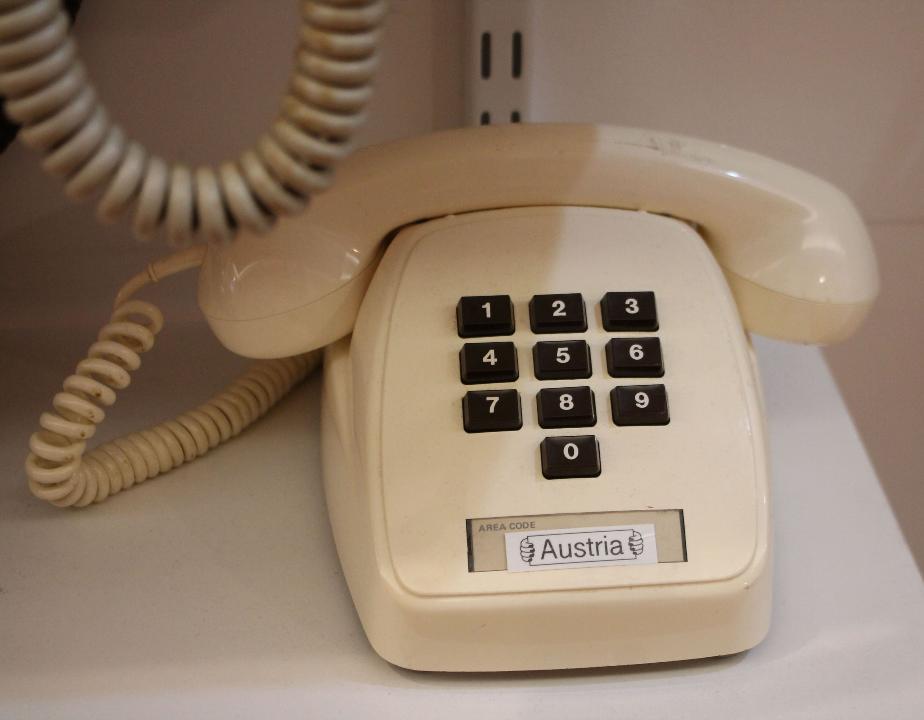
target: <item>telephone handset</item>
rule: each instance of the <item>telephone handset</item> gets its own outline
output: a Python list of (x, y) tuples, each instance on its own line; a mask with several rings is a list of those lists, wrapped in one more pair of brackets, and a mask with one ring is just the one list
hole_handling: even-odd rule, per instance
[(549, 205), (618, 208), (668, 216), (694, 223), (724, 272), (747, 330), (794, 342), (825, 344), (848, 338), (865, 317), (879, 289), (876, 262), (865, 226), (848, 198), (830, 184), (797, 169), (759, 155), (715, 143), (647, 130), (584, 125), (513, 125), (449, 131), (361, 150), (343, 162), (335, 187), (313, 199), (310, 215), (280, 221), (269, 236), (241, 233), (233, 244), (212, 245), (200, 276), (199, 304), (219, 338), (232, 350), (249, 357), (277, 357), (323, 346), (348, 333), (385, 241), (396, 229), (418, 221), (478, 210)]
[(254, 357), (278, 357), (325, 346), (322, 435), (324, 478), (331, 523), (348, 583), (369, 640), (383, 657), (405, 667), (435, 670), (516, 670), (644, 663), (733, 653), (756, 645), (767, 632), (770, 613), (770, 516), (764, 426), (759, 383), (746, 330), (799, 342), (824, 343), (846, 338), (861, 322), (878, 292), (875, 261), (864, 226), (849, 200), (832, 186), (786, 165), (724, 146), (645, 130), (541, 124), (453, 131), (364, 150), (343, 164), (336, 187), (316, 201), (306, 219), (283, 221), (273, 235), (210, 247), (200, 277), (200, 304), (216, 334), (231, 350)]

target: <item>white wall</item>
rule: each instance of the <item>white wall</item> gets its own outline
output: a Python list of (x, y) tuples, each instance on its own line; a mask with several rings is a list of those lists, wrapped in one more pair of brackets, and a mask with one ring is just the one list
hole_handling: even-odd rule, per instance
[[(924, 259), (924, 3), (917, 0), (771, 2), (751, 0), (656, 1), (626, 0), (534, 0), (526, 44), (526, 69), (531, 79), (529, 117), (538, 120), (583, 120), (652, 127), (720, 140), (778, 157), (832, 180), (853, 195), (872, 226), (885, 280), (883, 300), (858, 339), (828, 351), (827, 355), (919, 561), (924, 553), (924, 444), (918, 441), (919, 408), (924, 404), (924, 323), (921, 274)], [(233, 154), (255, 138), (274, 112), (293, 52), (296, 11), (294, 0), (85, 0), (77, 27), (83, 53), (101, 93), (122, 125), (158, 152), (197, 164)], [(100, 228), (86, 206), (72, 206), (62, 198), (59, 183), (41, 175), (34, 155), (17, 146), (0, 156), (0, 327), (85, 325), (89, 333), (104, 316), (117, 284), (166, 251), (162, 245), (136, 245), (123, 226)], [(462, 0), (392, 0), (385, 55), (365, 141), (389, 139), (461, 123), (463, 114)], [(162, 293), (172, 319), (195, 315), (190, 279)], [(62, 372), (83, 348), (61, 348)]]
[(924, 5), (920, 0), (820, 0), (777, 2), (750, 0), (645, 1), (641, 0), (532, 0), (531, 19), (529, 117), (533, 120), (577, 120), (656, 128), (721, 141), (770, 155), (818, 174), (840, 186), (855, 200), (868, 223), (881, 260), (883, 287), (881, 299), (864, 329), (850, 342), (826, 350), (827, 357), (919, 564), (924, 568), (924, 445), (919, 438), (924, 399), (924, 86)]

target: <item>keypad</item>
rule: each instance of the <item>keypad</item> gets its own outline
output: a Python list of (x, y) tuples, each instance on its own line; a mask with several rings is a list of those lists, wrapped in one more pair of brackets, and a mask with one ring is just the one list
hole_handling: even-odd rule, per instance
[(567, 293), (565, 294), (555, 294), (535, 295), (530, 302), (529, 307), (531, 329), (535, 333), (562, 333), (583, 332), (587, 330), (587, 322), (584, 302), (580, 293)]
[(461, 298), (458, 303), (456, 312), (458, 333), (462, 338), (512, 335), (515, 330), (513, 306), (509, 295), (494, 295), (492, 296), (469, 296)]
[(637, 338), (613, 338), (606, 344), (606, 355), (608, 371), (611, 377), (662, 377), (664, 373), (660, 339), (656, 337), (641, 337)]
[(618, 386), (611, 391), (611, 400), (613, 419), (616, 425), (622, 426), (645, 425), (667, 425), (670, 420), (665, 386), (661, 384), (651, 385)]
[(542, 388), (537, 395), (538, 422), (541, 428), (559, 428), (592, 426), (596, 424), (596, 416), (594, 394), (588, 386), (577, 387)]
[(461, 379), (464, 384), (471, 384), (505, 382), (515, 381), (519, 377), (516, 349), (513, 342), (486, 342), (482, 343), (465, 343), (460, 353), (460, 369)]
[(548, 479), (556, 479), (590, 477), (597, 477), (602, 473), (598, 440), (592, 435), (583, 435), (581, 436), (565, 436), (547, 437), (541, 443), (540, 452), (543, 475)]
[[(584, 380), (593, 377), (592, 354), (605, 350), (598, 345), (592, 348), (581, 334), (588, 330), (588, 318), (582, 293), (534, 294), (528, 303), (529, 327), (533, 334), (570, 334), (578, 336), (556, 340), (538, 340), (532, 343), (533, 372), (537, 381)], [(596, 435), (547, 435), (539, 446), (542, 474), (546, 479), (595, 478), (602, 474), (600, 441)], [(488, 433), (520, 430), (524, 423), (520, 390), (510, 387), (467, 391), (462, 398), (462, 424), (466, 433)], [(547, 431), (598, 426), (596, 399), (590, 385), (540, 387), (535, 397), (538, 425)], [(462, 384), (513, 383), (519, 379), (517, 344), (522, 350), (529, 345), (496, 340), (463, 343), (459, 353), (460, 375)], [(599, 431), (601, 438), (618, 427), (667, 425), (670, 421), (665, 384), (616, 385), (609, 393), (613, 425)], [(611, 378), (661, 378), (666, 372), (660, 337), (646, 335), (610, 337), (605, 344), (606, 372)], [(457, 333), (464, 338), (494, 337), (514, 334), (516, 326), (515, 309), (510, 295), (462, 296), (456, 306)], [(660, 329), (653, 291), (608, 291), (600, 301), (603, 330), (615, 333), (651, 333)]]
[(536, 378), (541, 380), (558, 379), (577, 379), (590, 377), (592, 370), (589, 347), (584, 340), (570, 340), (566, 341), (551, 341), (539, 342), (534, 345), (533, 352), (534, 370)]
[(504, 431), (519, 430), (522, 426), (522, 418), (520, 396), (516, 390), (508, 389), (500, 390), (474, 391), (467, 392), (463, 399), (463, 421), (465, 431), (471, 433)]
[(601, 312), (604, 329), (609, 332), (634, 331), (655, 331), (659, 329), (654, 293), (650, 291), (639, 291), (637, 292), (607, 292), (601, 302)]

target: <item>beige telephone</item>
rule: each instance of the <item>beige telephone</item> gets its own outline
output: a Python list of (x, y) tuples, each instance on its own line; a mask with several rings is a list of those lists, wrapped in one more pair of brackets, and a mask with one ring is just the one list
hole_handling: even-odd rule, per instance
[(828, 184), (793, 168), (726, 146), (640, 130), (563, 125), (497, 127), (449, 132), (365, 150), (344, 163), (337, 186), (318, 199), (307, 219), (286, 221), (268, 238), (247, 237), (209, 251), (200, 278), (200, 303), (217, 336), (231, 349), (249, 356), (281, 356), (325, 346), (323, 448), (325, 486), (336, 543), (361, 620), (374, 647), (385, 658), (404, 667), (437, 670), (511, 670), (639, 663), (726, 654), (752, 647), (767, 631), (770, 608), (769, 496), (760, 393), (746, 330), (797, 342), (826, 343), (843, 339), (860, 324), (877, 292), (876, 266), (864, 225), (847, 198)]
[[(336, 184), (299, 217), (281, 220), (264, 236), (268, 215), (300, 211), (297, 198), (322, 187), (337, 147), (366, 98), (375, 42), (361, 32), (381, 19), (381, 2), (304, 3), (306, 48), (335, 58), (306, 58), (283, 117), (253, 152), (215, 172), (172, 169), (125, 141), (69, 67), (56, 2), (24, 0), (0, 20), (0, 66), (11, 58), (27, 70), (0, 73), (0, 92), (23, 91), (5, 106), (75, 196), (105, 187), (98, 211), (108, 218), (134, 203), (139, 232), (164, 222), (175, 239), (197, 232), (213, 240), (150, 267), (121, 290), (112, 319), (41, 419), (26, 466), (31, 490), (57, 505), (89, 505), (203, 454), (259, 418), (325, 354), (322, 433), (324, 478), (334, 537), (359, 616), (373, 646), (386, 659), (404, 667), (432, 670), (521, 670), (644, 663), (734, 653), (753, 646), (767, 633), (770, 610), (770, 512), (763, 415), (748, 331), (797, 342), (826, 343), (844, 339), (861, 323), (878, 291), (875, 261), (863, 223), (847, 198), (827, 183), (780, 163), (721, 145), (648, 131), (583, 125), (485, 127), (437, 134), (359, 151), (342, 165)], [(132, 296), (145, 285), (181, 269), (200, 265), (199, 304), (222, 343), (239, 354), (264, 359), (217, 397), (176, 419), (84, 453), (86, 442), (164, 323), (156, 308)], [(51, 71), (65, 73), (50, 92), (26, 82)], [(233, 243), (220, 238), (245, 227)]]

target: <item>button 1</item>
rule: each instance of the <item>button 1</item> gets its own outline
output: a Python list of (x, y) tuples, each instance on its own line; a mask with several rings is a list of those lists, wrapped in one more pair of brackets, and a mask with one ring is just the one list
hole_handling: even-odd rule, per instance
[(465, 343), (460, 353), (460, 365), (461, 379), (464, 384), (471, 384), (514, 381), (518, 378), (517, 355), (514, 343), (510, 342), (487, 342), (483, 343)]
[(661, 384), (651, 385), (617, 386), (611, 393), (611, 401), (614, 424), (621, 426), (646, 425), (666, 425), (670, 422), (665, 386)]
[(554, 379), (577, 379), (590, 377), (592, 370), (589, 348), (586, 342), (582, 340), (559, 341), (561, 342), (549, 341), (539, 342), (534, 345), (533, 352), (534, 369), (536, 378), (541, 380)]
[(606, 352), (608, 371), (612, 377), (662, 377), (664, 373), (660, 339), (655, 337), (646, 337), (642, 338), (614, 338), (607, 343)]
[(502, 390), (472, 391), (467, 392), (462, 401), (463, 413), (463, 423), (465, 431), (469, 433), (474, 433), (519, 430), (522, 426), (522, 419), (520, 398), (517, 390), (506, 389)]
[(534, 333), (558, 333), (583, 332), (587, 330), (587, 323), (584, 302), (581, 294), (577, 293), (559, 294), (535, 295), (530, 302), (529, 307), (531, 328)]
[(648, 291), (639, 291), (637, 292), (609, 292), (605, 294), (601, 302), (602, 319), (605, 330), (612, 332), (625, 331), (653, 331), (658, 330), (658, 324), (654, 292)]
[(541, 389), (537, 395), (538, 417), (539, 425), (544, 428), (580, 427), (596, 425), (595, 405), (593, 393), (589, 387), (582, 387), (565, 387)]
[(543, 475), (548, 479), (555, 479), (589, 477), (598, 477), (601, 473), (601, 466), (599, 448), (596, 438), (591, 435), (579, 436), (547, 437), (541, 442), (540, 451)]
[(459, 301), (456, 309), (458, 333), (462, 338), (509, 335), (513, 334), (515, 329), (513, 306), (509, 295), (495, 295), (493, 296), (472, 296), (462, 297)]

